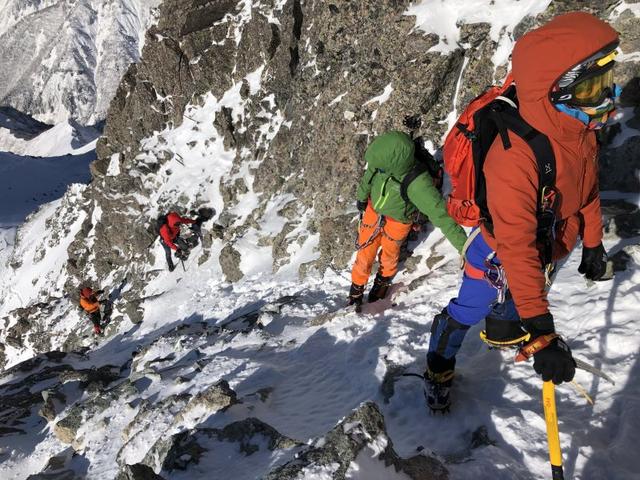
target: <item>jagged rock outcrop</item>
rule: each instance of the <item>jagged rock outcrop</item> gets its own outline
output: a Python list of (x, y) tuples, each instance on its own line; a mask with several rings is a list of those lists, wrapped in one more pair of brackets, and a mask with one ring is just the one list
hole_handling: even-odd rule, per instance
[(198, 428), (182, 432), (161, 440), (154, 445), (145, 459), (143, 463), (158, 471), (165, 472), (168, 477), (173, 470), (189, 470), (195, 478), (206, 474), (206, 470), (197, 468), (201, 458), (216, 454), (215, 446), (221, 442), (237, 443), (241, 452), (246, 456), (250, 456), (260, 451), (264, 445), (268, 451), (281, 450), (290, 450), (298, 447), (302, 444), (282, 435), (270, 426), (255, 418), (248, 418), (243, 420), (229, 424), (221, 429), (215, 428)]
[(323, 438), (322, 442), (298, 454), (296, 459), (274, 470), (266, 476), (264, 480), (294, 480), (305, 478), (304, 474), (323, 469), (333, 480), (344, 480), (353, 462), (363, 453), (376, 458), (386, 466), (392, 466), (398, 472), (403, 472), (412, 480), (445, 480), (449, 478), (447, 470), (439, 460), (423, 453), (407, 459), (400, 458), (395, 451), (385, 429), (384, 418), (375, 403), (366, 403), (342, 421)]

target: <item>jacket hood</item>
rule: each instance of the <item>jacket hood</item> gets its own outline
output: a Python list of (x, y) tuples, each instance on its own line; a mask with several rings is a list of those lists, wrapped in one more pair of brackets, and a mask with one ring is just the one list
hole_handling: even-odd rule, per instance
[(182, 221), (181, 217), (175, 212), (170, 212), (167, 216), (167, 224), (169, 228), (174, 229), (178, 228), (176, 225)]
[(590, 14), (581, 12), (573, 12), (556, 17), (545, 25), (529, 32), (520, 38), (515, 45), (512, 56), (512, 72), (517, 89), (521, 115), (530, 125), (550, 137), (555, 138), (573, 136), (587, 128), (583, 123), (555, 109), (549, 98), (550, 91), (561, 75), (618, 39), (618, 33), (605, 22)]
[(379, 136), (370, 144), (365, 153), (365, 157), (370, 169), (379, 169), (399, 179), (409, 172), (415, 163), (414, 153), (415, 147), (410, 137), (405, 133), (397, 131), (391, 131)]

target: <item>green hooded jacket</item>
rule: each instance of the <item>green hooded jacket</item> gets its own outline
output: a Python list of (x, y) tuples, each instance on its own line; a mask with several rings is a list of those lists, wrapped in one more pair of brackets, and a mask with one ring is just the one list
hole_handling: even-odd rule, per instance
[(402, 180), (412, 169), (415, 164), (413, 140), (404, 132), (392, 131), (379, 136), (370, 144), (365, 153), (367, 168), (357, 190), (357, 200), (366, 202), (370, 197), (373, 208), (378, 214), (389, 217), (403, 223), (412, 223), (412, 219), (417, 209), (429, 218), (432, 224), (441, 229), (449, 242), (460, 252), (466, 240), (466, 232), (447, 214), (445, 201), (435, 186), (429, 173), (425, 172), (414, 179), (407, 188), (408, 204), (402, 198), (400, 190)]

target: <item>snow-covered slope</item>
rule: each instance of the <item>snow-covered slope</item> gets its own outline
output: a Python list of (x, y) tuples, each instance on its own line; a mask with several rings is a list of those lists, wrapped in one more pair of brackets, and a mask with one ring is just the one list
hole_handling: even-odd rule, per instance
[[(197, 255), (186, 264), (187, 271), (164, 272), (148, 285), (145, 320), (137, 326), (123, 325), (81, 357), (68, 355), (50, 366), (70, 370), (61, 381), (41, 373), (47, 362), (7, 372), (3, 378), (0, 393), (7, 402), (17, 394), (17, 388), (31, 375), (33, 402), (20, 420), (6, 425), (28, 433), (2, 438), (2, 478), (20, 478), (43, 469), (50, 457), (64, 454), (70, 443), (77, 456), (66, 459), (66, 467), (82, 478), (115, 478), (119, 465), (145, 463), (166, 478), (227, 478), (236, 480), (261, 478), (311, 445), (321, 445), (327, 431), (364, 401), (375, 401), (385, 418), (386, 436), (401, 457), (410, 457), (426, 449), (438, 455), (454, 479), (496, 478), (505, 480), (546, 478), (549, 470), (539, 379), (528, 364), (515, 365), (510, 355), (488, 350), (478, 337), (478, 327), (471, 330), (459, 357), (454, 409), (446, 418), (426, 413), (420, 378), (401, 376), (402, 372), (423, 372), (431, 318), (455, 292), (460, 276), (455, 255), (438, 233), (430, 232), (414, 252), (423, 256), (413, 272), (400, 275), (396, 280), (409, 288), (390, 301), (367, 307), (364, 314), (332, 312), (343, 300), (349, 281), (333, 273), (299, 282), (265, 273), (233, 285), (221, 281), (221, 271), (213, 259), (198, 266)], [(640, 274), (640, 251), (636, 245), (627, 250), (633, 256), (628, 269), (611, 281), (588, 286), (577, 272), (579, 254), (573, 255), (560, 271), (551, 296), (560, 329), (578, 356), (607, 371), (617, 383), (613, 386), (581, 371), (575, 378), (597, 402), (592, 407), (568, 385), (558, 388), (558, 408), (567, 479), (635, 479), (639, 464), (632, 447), (638, 440), (640, 399), (637, 382), (639, 325), (635, 320)], [(385, 468), (371, 438), (371, 451), (351, 463), (346, 478), (366, 480), (419, 478)], [(291, 442), (261, 440), (261, 432), (240, 422), (257, 417)], [(294, 478), (316, 480), (333, 478), (337, 465), (319, 463)], [(51, 401), (48, 420), (37, 415), (43, 387)], [(107, 365), (103, 382), (86, 380), (89, 369)], [(227, 381), (234, 394), (209, 393), (221, 379)], [(628, 243), (610, 239), (606, 246), (615, 252)], [(239, 433), (211, 434), (233, 424)], [(178, 434), (189, 431), (190, 444), (186, 447)], [(429, 270), (426, 259), (439, 258)], [(66, 316), (64, 321), (76, 323), (76, 316)]]
[(12, 106), (47, 123), (56, 124), (72, 118), (86, 125), (93, 124), (104, 118), (109, 104), (121, 79), (129, 64), (138, 60), (144, 41), (144, 33), (153, 21), (153, 12), (160, 0), (6, 0), (0, 2), (0, 63), (4, 66), (0, 71), (0, 104)]

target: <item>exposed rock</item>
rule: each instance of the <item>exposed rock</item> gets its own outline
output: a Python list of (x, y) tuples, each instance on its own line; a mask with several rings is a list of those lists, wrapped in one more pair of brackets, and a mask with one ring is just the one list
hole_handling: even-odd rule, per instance
[(78, 429), (82, 426), (84, 407), (75, 405), (77, 406), (72, 407), (68, 413), (63, 419), (56, 423), (53, 430), (58, 439), (62, 442), (67, 444), (71, 444), (75, 441)]
[(472, 433), (471, 440), (471, 449), (479, 448), (485, 446), (491, 446), (496, 445), (496, 441), (490, 438), (488, 431), (486, 426), (482, 425)]
[(278, 449), (291, 449), (302, 444), (282, 435), (270, 426), (255, 418), (248, 418), (242, 421), (234, 422), (221, 429), (211, 428), (198, 428), (176, 434), (168, 438), (162, 439), (156, 443), (145, 458), (143, 463), (155, 469), (160, 468), (164, 472), (170, 472), (177, 469), (184, 470), (193, 464), (198, 464), (201, 457), (208, 454), (210, 442), (230, 442), (239, 443), (240, 451), (249, 456), (257, 452), (266, 439), (267, 447), (270, 451)]
[(241, 256), (239, 252), (233, 248), (229, 243), (222, 250), (220, 256), (220, 265), (227, 281), (232, 282), (238, 281), (243, 278), (243, 274), (239, 267), (240, 265)]
[(50, 458), (44, 468), (40, 473), (28, 476), (26, 480), (81, 480), (85, 476), (75, 471), (72, 467), (72, 463), (77, 455), (73, 449), (70, 446), (69, 448)]
[(149, 466), (142, 464), (135, 464), (133, 465), (125, 465), (122, 467), (115, 480), (166, 480), (161, 476), (156, 474)]
[(176, 418), (177, 423), (183, 423), (184, 419), (198, 411), (203, 411), (207, 414), (210, 415), (221, 409), (225, 408), (237, 402), (236, 394), (229, 386), (226, 380), (221, 381), (196, 394), (179, 414)]
[(298, 455), (296, 459), (274, 470), (265, 477), (266, 480), (290, 480), (297, 479), (306, 468), (313, 466), (318, 467), (334, 465), (332, 469), (331, 478), (337, 480), (345, 480), (348, 469), (358, 456), (371, 442), (383, 440), (387, 446), (378, 457), (385, 466), (393, 465), (397, 471), (403, 472), (414, 480), (443, 480), (448, 478), (448, 473), (444, 465), (435, 458), (424, 455), (418, 455), (404, 460), (396, 454), (391, 441), (388, 437), (385, 430), (384, 419), (377, 406), (370, 402), (364, 404), (341, 422), (323, 438), (322, 446), (311, 447)]
[(638, 206), (621, 200), (602, 200), (601, 205), (605, 228), (606, 235), (614, 235), (620, 238), (632, 238), (640, 235), (640, 210)]
[(277, 430), (265, 423), (255, 418), (247, 418), (247, 419), (229, 424), (220, 430), (216, 429), (209, 430), (209, 434), (217, 436), (218, 441), (223, 441), (236, 442), (240, 443), (240, 450), (247, 456), (256, 452), (261, 448), (254, 437), (259, 436), (265, 437), (268, 441), (267, 445), (269, 450), (283, 449), (287, 449), (302, 445), (301, 443), (281, 435)]
[(49, 421), (53, 421), (60, 412), (64, 409), (66, 398), (62, 392), (47, 390), (43, 390), (41, 393), (44, 402), (38, 413), (42, 417)]
[(640, 171), (640, 136), (636, 136), (628, 139), (623, 145), (617, 148), (612, 148), (604, 149), (600, 156), (600, 186), (601, 190), (616, 190), (626, 192), (636, 192), (640, 191), (640, 180), (637, 173)]

